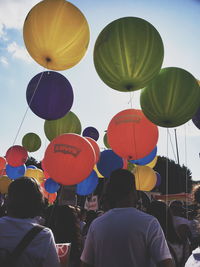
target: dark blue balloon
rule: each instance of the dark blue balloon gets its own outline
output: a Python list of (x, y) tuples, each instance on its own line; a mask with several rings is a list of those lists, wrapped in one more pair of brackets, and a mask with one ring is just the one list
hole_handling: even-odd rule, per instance
[(97, 141), (99, 137), (99, 133), (97, 129), (93, 127), (89, 127), (85, 128), (82, 134), (82, 136), (86, 137), (90, 137), (96, 141)]
[(109, 178), (111, 173), (111, 172), (115, 170), (123, 167), (123, 159), (116, 154), (111, 150), (109, 149), (110, 150), (105, 150), (101, 152), (99, 162), (98, 160), (97, 167), (98, 170), (104, 177)]
[(11, 179), (15, 179), (14, 180), (22, 176), (24, 176), (26, 170), (26, 166), (24, 165), (19, 166), (17, 167), (13, 167), (7, 164), (6, 167), (6, 172), (7, 176)]
[(200, 129), (200, 108), (199, 108), (193, 117), (192, 120), (195, 126), (199, 129)]
[(26, 95), (27, 102), (31, 110), (38, 116), (43, 119), (48, 120), (55, 120), (60, 118), (64, 116), (71, 109), (73, 102), (73, 91), (71, 85), (67, 79), (61, 74), (57, 72), (51, 71), (47, 71), (40, 73), (33, 77), (29, 83), (27, 88)]
[(50, 178), (49, 178), (45, 181), (44, 186), (45, 190), (49, 193), (54, 193), (58, 191), (60, 187), (60, 185), (52, 179)]
[(96, 172), (93, 170), (89, 176), (84, 180), (81, 183), (77, 184), (76, 189), (76, 193), (79, 195), (83, 196), (92, 194), (96, 188), (98, 184), (98, 179), (99, 179)]
[(34, 165), (28, 165), (26, 168), (29, 169), (27, 168), (36, 169), (38, 168)]
[(139, 165), (145, 165), (151, 162), (155, 157), (157, 153), (157, 145), (148, 155), (143, 158), (136, 160), (130, 160), (131, 163)]

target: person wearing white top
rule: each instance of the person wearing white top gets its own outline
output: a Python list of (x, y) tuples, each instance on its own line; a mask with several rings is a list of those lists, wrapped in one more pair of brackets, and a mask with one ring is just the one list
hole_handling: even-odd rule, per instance
[(109, 201), (111, 209), (103, 215), (94, 220), (91, 225), (88, 232), (83, 252), (81, 256), (82, 266), (87, 267), (93, 266), (98, 267), (149, 267), (152, 258), (156, 263), (158, 267), (172, 267), (173, 265), (171, 256), (162, 230), (157, 220), (152, 216), (142, 212), (133, 207), (136, 202), (136, 197), (135, 182), (133, 174), (126, 170), (122, 169), (119, 169), (112, 172), (106, 191), (107, 199)]
[[(33, 178), (22, 177), (17, 179), (9, 185), (8, 193), (7, 206), (7, 212), (8, 216), (0, 218), (0, 251), (6, 250), (10, 253), (12, 253), (19, 243), (29, 230), (38, 224), (36, 217), (40, 215), (42, 210), (43, 204), (43, 197), (38, 184)], [(49, 228), (44, 228), (38, 233), (18, 258), (14, 265), (17, 267), (59, 267), (60, 265), (59, 259), (57, 253), (54, 238), (52, 233)]]

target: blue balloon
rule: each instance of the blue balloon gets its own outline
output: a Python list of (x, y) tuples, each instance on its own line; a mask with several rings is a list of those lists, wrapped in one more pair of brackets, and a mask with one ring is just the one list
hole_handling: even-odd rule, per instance
[(157, 145), (148, 155), (143, 158), (136, 160), (130, 160), (131, 163), (139, 165), (145, 165), (151, 162), (155, 157), (157, 153)]
[(27, 168), (36, 169), (38, 168), (34, 165), (28, 165), (26, 168), (29, 169)]
[(49, 193), (54, 193), (58, 191), (60, 187), (60, 185), (52, 179), (50, 178), (49, 178), (45, 181), (44, 186), (45, 190)]
[(13, 167), (7, 164), (6, 167), (6, 172), (7, 176), (11, 179), (15, 179), (14, 180), (22, 176), (24, 176), (26, 169), (26, 165), (22, 165), (17, 167)]
[(98, 160), (97, 167), (98, 170), (104, 177), (109, 178), (111, 173), (111, 172), (117, 169), (119, 169), (123, 167), (123, 159), (116, 154), (110, 149), (109, 150), (105, 150), (101, 152), (99, 162)]
[(76, 189), (76, 193), (79, 195), (83, 196), (92, 194), (96, 188), (98, 184), (99, 179), (96, 172), (93, 170), (89, 176), (84, 180), (81, 183), (77, 184)]

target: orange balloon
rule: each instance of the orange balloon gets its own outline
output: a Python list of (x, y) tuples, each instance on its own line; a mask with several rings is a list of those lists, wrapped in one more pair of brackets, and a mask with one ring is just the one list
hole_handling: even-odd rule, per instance
[(0, 170), (5, 169), (6, 163), (6, 159), (4, 157), (0, 157)]
[(50, 204), (54, 204), (52, 203), (56, 200), (57, 196), (57, 193), (56, 192), (54, 193), (49, 193), (43, 188), (42, 190), (43, 196), (47, 199)]
[(93, 148), (95, 153), (96, 159), (95, 163), (97, 163), (99, 161), (100, 153), (100, 149), (97, 143), (93, 138), (89, 137), (85, 137), (90, 143), (91, 144)]
[(52, 140), (45, 151), (45, 155), (43, 161), (43, 165), (45, 168), (45, 170), (53, 180), (63, 185), (73, 185), (79, 183), (89, 176), (93, 169), (95, 164), (95, 159), (96, 159), (94, 150), (92, 146), (88, 140), (80, 135), (76, 134), (68, 133), (70, 134), (64, 134), (59, 136)]
[(109, 124), (107, 132), (108, 142), (113, 151), (121, 157), (129, 160), (134, 159), (134, 160), (143, 158), (151, 152), (155, 147), (157, 143), (158, 139), (158, 127), (151, 122), (146, 118), (141, 110), (133, 109), (128, 109), (120, 112), (113, 117)]

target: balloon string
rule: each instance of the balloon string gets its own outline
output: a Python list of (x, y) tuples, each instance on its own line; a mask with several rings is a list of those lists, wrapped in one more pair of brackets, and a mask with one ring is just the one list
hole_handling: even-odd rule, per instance
[(29, 103), (28, 102), (28, 106), (23, 117), (19, 127), (13, 143), (13, 147), (16, 141), (22, 126), (26, 116), (30, 107), (30, 103), (31, 104), (37, 90), (41, 80), (44, 72), (42, 72), (40, 77), (37, 83), (36, 87)]
[(178, 162), (174, 148), (171, 137), (170, 131), (167, 133), (169, 133), (169, 137), (172, 149), (175, 161)]
[[(135, 151), (136, 158), (137, 160), (137, 151), (136, 144), (135, 129), (133, 122), (132, 124), (132, 129), (133, 137), (132, 141), (133, 139), (132, 147), (133, 147)], [(134, 96), (134, 92), (131, 92), (129, 93), (130, 99), (128, 103), (129, 105), (130, 103), (131, 109), (133, 109), (133, 105), (132, 100)], [(141, 185), (140, 180), (140, 174), (139, 170), (137, 171), (138, 183), (139, 189), (140, 189)], [(143, 206), (143, 202), (141, 190), (139, 190), (138, 189), (139, 193), (139, 197), (141, 201), (141, 206)]]
[[(167, 143), (166, 152), (167, 156), (166, 161), (166, 205), (168, 205), (168, 199), (169, 201), (168, 196), (168, 181), (169, 183), (168, 176), (168, 166), (169, 168), (168, 164), (169, 166), (168, 162), (169, 164), (168, 159), (168, 145), (169, 137), (168, 139), (169, 135), (169, 130), (167, 127)], [(167, 210), (169, 209), (166, 209), (166, 236), (168, 236), (168, 224), (167, 226), (168, 219), (168, 215)]]
[(188, 175), (187, 170), (187, 140), (186, 135), (187, 137), (186, 132), (187, 128), (186, 130), (186, 123), (184, 126), (184, 135), (185, 139), (184, 137), (185, 154), (185, 166), (186, 164), (185, 173), (185, 177), (186, 189), (185, 187), (186, 191), (185, 189), (186, 193), (185, 195), (186, 211), (186, 216), (188, 220), (188, 204), (187, 200), (188, 186), (188, 177), (187, 173)]
[(132, 110), (133, 106), (132, 100), (134, 96), (134, 92), (130, 92), (129, 95), (130, 97), (130, 101), (129, 99), (128, 104), (130, 104)]

